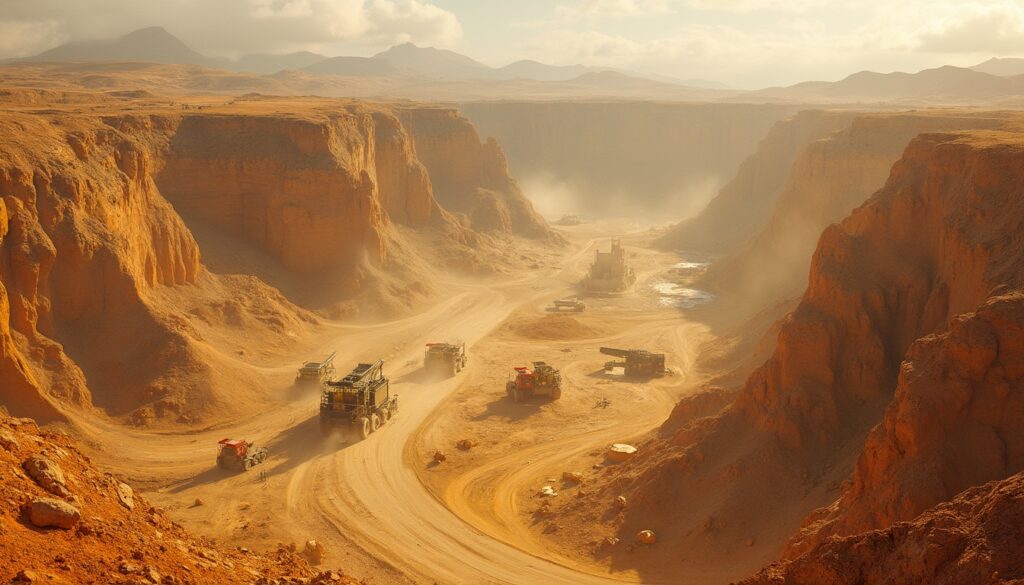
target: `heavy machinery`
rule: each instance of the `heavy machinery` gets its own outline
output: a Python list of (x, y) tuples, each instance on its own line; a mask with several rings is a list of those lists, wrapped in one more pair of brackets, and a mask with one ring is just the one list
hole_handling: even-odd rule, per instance
[(559, 371), (552, 366), (542, 361), (534, 361), (532, 369), (525, 366), (515, 366), (506, 385), (506, 391), (509, 397), (516, 402), (521, 402), (536, 396), (550, 396), (554, 401), (561, 397), (561, 376)]
[(603, 252), (598, 249), (595, 253), (595, 259), (588, 274), (581, 283), (588, 291), (595, 292), (613, 293), (625, 291), (636, 282), (636, 273), (626, 260), (626, 253), (619, 240), (613, 238), (609, 252)]
[(633, 349), (627, 350), (605, 347), (601, 347), (600, 352), (604, 354), (625, 359), (606, 362), (604, 368), (607, 371), (617, 367), (622, 367), (626, 377), (644, 377), (659, 376), (665, 374), (665, 355), (640, 349)]
[(319, 361), (307, 361), (300, 367), (296, 375), (296, 383), (314, 383), (319, 384), (332, 378), (335, 373), (333, 361), (337, 352), (334, 352)]
[(554, 300), (551, 310), (556, 311), (560, 311), (564, 309), (574, 312), (582, 312), (587, 308), (584, 302), (575, 297), (566, 297), (568, 298)]
[(428, 343), (425, 350), (424, 361), (424, 367), (429, 372), (442, 372), (450, 376), (454, 376), (465, 368), (467, 360), (465, 349), (465, 344), (433, 343)]
[(326, 382), (322, 390), (320, 406), (320, 427), (323, 434), (328, 435), (337, 427), (350, 435), (365, 439), (389, 420), (398, 411), (398, 396), (389, 394), (389, 382), (383, 372), (383, 359), (372, 364), (360, 363), (347, 375), (340, 380)]
[(221, 469), (246, 471), (253, 466), (263, 462), (267, 456), (267, 448), (254, 447), (252, 443), (245, 440), (236, 440), (225, 438), (217, 442), (220, 446), (217, 458), (217, 464)]

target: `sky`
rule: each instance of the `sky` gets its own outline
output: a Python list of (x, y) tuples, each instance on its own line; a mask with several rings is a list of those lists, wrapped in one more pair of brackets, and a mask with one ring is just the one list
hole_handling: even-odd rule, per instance
[(113, 37), (147, 26), (162, 26), (199, 52), (212, 56), (234, 57), (249, 53), (280, 53), (306, 49), (329, 55), (369, 55), (401, 42), (452, 49), (496, 67), (521, 59), (532, 59), (555, 65), (578, 64), (614, 67), (684, 79), (714, 80), (739, 89), (783, 85), (809, 80), (836, 80), (858, 71), (914, 71), (946, 64), (969, 66), (993, 56), (1024, 56), (1024, 0), (642, 0), (0, 0), (0, 58), (28, 56), (70, 40)]

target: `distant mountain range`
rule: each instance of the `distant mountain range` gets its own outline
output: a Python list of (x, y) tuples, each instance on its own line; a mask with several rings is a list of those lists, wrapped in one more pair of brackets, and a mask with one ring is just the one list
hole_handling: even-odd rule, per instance
[(346, 56), (330, 57), (310, 52), (247, 55), (233, 60), (205, 57), (162, 28), (150, 26), (116, 39), (70, 42), (31, 57), (7, 62), (125, 61), (198, 66), (266, 77), (243, 82), (255, 86), (266, 84), (312, 93), (409, 97), (445, 100), (474, 99), (499, 99), (503, 96), (546, 99), (594, 97), (713, 101), (717, 100), (841, 104), (861, 103), (1024, 106), (1024, 58), (994, 58), (969, 68), (946, 66), (914, 73), (861, 71), (836, 82), (814, 81), (753, 91), (730, 90), (719, 83), (701, 80), (682, 80), (602, 67), (577, 65), (554, 66), (526, 59), (496, 68), (449, 50), (400, 44), (370, 57)]
[(287, 70), (299, 70), (318, 75), (337, 75), (353, 77), (375, 77), (400, 76), (447, 81), (529, 80), (547, 82), (568, 81), (590, 73), (612, 71), (625, 76), (687, 87), (711, 89), (726, 89), (723, 84), (702, 80), (676, 80), (661, 76), (649, 76), (633, 72), (601, 67), (590, 67), (581, 65), (553, 66), (530, 60), (518, 61), (500, 68), (493, 68), (464, 55), (448, 50), (417, 46), (409, 43), (394, 46), (371, 57), (342, 56), (332, 57), (310, 52), (300, 52), (285, 54), (251, 54), (233, 60), (207, 57), (191, 49), (182, 41), (161, 27), (147, 27), (116, 39), (69, 42), (34, 56), (10, 61), (31, 62), (103, 61), (130, 61), (200, 65), (239, 72), (272, 74)]

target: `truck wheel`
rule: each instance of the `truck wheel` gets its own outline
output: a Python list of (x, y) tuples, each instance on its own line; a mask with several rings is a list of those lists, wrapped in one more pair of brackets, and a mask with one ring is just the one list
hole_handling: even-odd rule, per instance
[(248, 471), (252, 465), (251, 460), (247, 459), (242, 462), (242, 470), (244, 471)]
[(523, 393), (517, 388), (512, 389), (512, 398), (514, 402), (518, 403), (523, 400)]
[(561, 388), (554, 388), (551, 395), (552, 399), (552, 400), (556, 400), (560, 399), (562, 393)]
[(390, 420), (391, 416), (389, 409), (383, 407), (380, 411), (380, 416), (382, 424), (387, 422)]
[(222, 458), (218, 458), (217, 461), (217, 466), (221, 469), (227, 469), (227, 466), (225, 462)]
[(376, 414), (372, 414), (370, 421), (371, 433), (379, 429), (381, 425), (381, 421), (380, 417)]
[(361, 439), (366, 439), (372, 431), (371, 432), (370, 421), (367, 417), (360, 417), (356, 422), (356, 429)]

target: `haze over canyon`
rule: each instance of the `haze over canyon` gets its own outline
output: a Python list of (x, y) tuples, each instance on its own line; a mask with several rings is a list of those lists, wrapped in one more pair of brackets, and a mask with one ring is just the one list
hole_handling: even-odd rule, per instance
[[(783, 17), (758, 1), (713, 8), (698, 2), (582, 2), (520, 7), (530, 23), (455, 2), (227, 2), (205, 14), (211, 24), (235, 17), (237, 28), (214, 40), (159, 9), (112, 4), (90, 8), (50, 0), (1, 16), (0, 115), (0, 579), (10, 583), (743, 584), (1024, 583), (1024, 60), (993, 47), (1024, 30), (1024, 17), (1009, 3), (985, 2), (920, 29), (905, 51), (923, 64), (939, 53), (958, 63), (903, 72), (834, 70), (829, 79), (755, 89), (707, 76), (667, 74), (695, 52), (711, 64), (737, 58), (718, 44), (684, 45), (662, 38), (662, 27), (683, 17), (735, 40), (758, 15), (766, 26)], [(544, 32), (581, 25), (589, 37), (620, 38), (575, 64), (524, 59), (493, 67), (507, 26)], [(845, 10), (812, 1), (788, 8), (785, 17), (832, 28)], [(821, 62), (867, 60), (840, 36)], [(491, 48), (486, 62), (418, 40), (450, 46)], [(109, 29), (157, 15), (170, 24), (109, 33)], [(198, 5), (185, 1), (181, 13), (202, 19)]]

